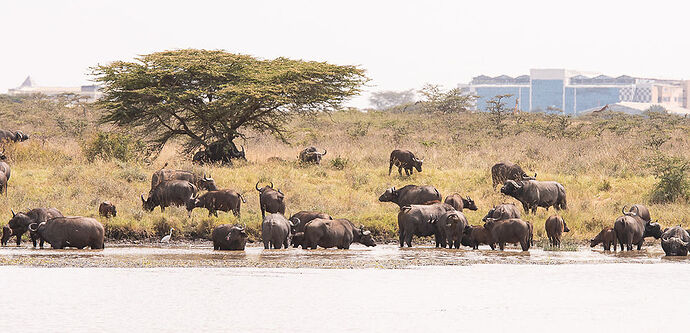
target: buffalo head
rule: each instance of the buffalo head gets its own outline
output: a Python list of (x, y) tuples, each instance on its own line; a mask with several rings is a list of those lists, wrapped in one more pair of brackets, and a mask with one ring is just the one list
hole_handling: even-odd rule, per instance
[(567, 225), (564, 219), (561, 216), (561, 218), (563, 222), (564, 228), (563, 232), (569, 232), (570, 230)]
[(513, 180), (507, 180), (504, 185), (501, 189), (501, 193), (508, 195), (512, 195), (517, 194), (522, 188), (523, 186), (520, 182), (520, 184)]
[(226, 237), (226, 240), (232, 242), (242, 241), (247, 239), (247, 234), (244, 228), (236, 226), (233, 226), (230, 231)]
[(148, 199), (144, 199), (144, 195), (142, 193), (141, 198), (142, 202), (142, 206), (143, 210), (147, 211), (152, 212), (157, 205), (153, 199), (152, 195), (151, 197), (150, 195)]
[(642, 237), (646, 237), (650, 236), (655, 238), (658, 239), (662, 236), (662, 231), (661, 227), (659, 223), (651, 222), (646, 222), (645, 227), (644, 236)]
[(483, 226), (484, 226), (485, 229), (490, 232), (494, 226), (496, 221), (496, 219), (494, 218), (486, 218), (486, 221)]
[(412, 162), (413, 165), (412, 165), (418, 172), (422, 172), (422, 166), (424, 159), (419, 159), (415, 157), (413, 157)]
[(478, 209), (474, 201), (468, 195), (467, 197), (462, 199), (463, 203), (463, 208), (475, 211), (478, 210)]
[(200, 180), (199, 187), (200, 189), (204, 189), (208, 191), (217, 191), (218, 189), (215, 182), (213, 178), (209, 177), (208, 177), (204, 174), (203, 178)]
[(377, 199), (381, 202), (392, 202), (397, 203), (399, 194), (395, 187), (392, 187), (388, 189)]
[(364, 230), (363, 226), (360, 226), (359, 230), (357, 232), (359, 235), (359, 240), (358, 242), (368, 247), (375, 247), (376, 245), (375, 241), (374, 241), (370, 231), (366, 230)]
[(256, 190), (260, 192), (264, 192), (264, 191), (269, 189), (273, 189), (273, 185), (274, 186), (272, 182), (269, 183), (271, 184), (260, 188), (258, 186), (259, 182), (258, 180), (255, 186)]

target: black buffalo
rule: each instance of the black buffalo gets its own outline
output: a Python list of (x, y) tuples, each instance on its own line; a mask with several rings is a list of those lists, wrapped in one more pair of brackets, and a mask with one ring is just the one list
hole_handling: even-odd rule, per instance
[(537, 174), (535, 173), (534, 177), (530, 177), (524, 172), (520, 166), (509, 162), (502, 162), (494, 165), (491, 169), (492, 181), (494, 190), (497, 185), (504, 184), (508, 180), (520, 181), (523, 180), (532, 180), (536, 179)]
[(240, 159), (246, 161), (246, 157), (244, 147), (242, 146), (242, 150), (238, 150), (234, 143), (230, 142), (229, 144), (221, 141), (217, 141), (209, 145), (207, 149), (199, 151), (193, 155), (193, 162), (199, 164), (212, 163), (231, 164), (233, 159)]
[(422, 186), (412, 185), (407, 185), (402, 188), (398, 189), (394, 187), (386, 190), (379, 198), (379, 202), (391, 202), (395, 203), (400, 207), (418, 204), (423, 204), (427, 202), (437, 201), (441, 202), (442, 197), (438, 190), (434, 187), (429, 185)]
[(233, 215), (240, 217), (240, 213), (241, 203), (246, 203), (245, 198), (239, 193), (230, 189), (209, 191), (191, 201), (188, 202), (187, 210), (190, 211), (198, 207), (206, 208), (209, 212), (209, 216), (213, 215), (217, 217), (218, 216), (217, 211), (222, 211), (227, 212), (232, 211)]
[(508, 195), (516, 199), (522, 203), (525, 214), (531, 210), (533, 214), (537, 212), (537, 207), (543, 207), (547, 209), (552, 206), (557, 210), (567, 209), (566, 194), (564, 187), (559, 183), (552, 181), (547, 181), (525, 180), (517, 182), (509, 179), (501, 189), (501, 193)]
[(203, 175), (203, 177), (195, 174), (190, 171), (182, 170), (164, 169), (167, 167), (167, 163), (163, 166), (164, 167), (153, 173), (151, 181), (151, 189), (153, 189), (162, 182), (168, 180), (185, 180), (195, 185), (200, 190), (214, 191), (218, 189), (213, 178)]
[(247, 240), (247, 233), (243, 227), (235, 226), (228, 224), (224, 224), (216, 227), (214, 229), (211, 236), (213, 243), (214, 250), (244, 250)]
[(261, 188), (258, 187), (259, 182), (257, 182), (255, 186), (256, 189), (259, 193), (260, 204), (260, 208), (262, 213), (262, 218), (266, 217), (265, 216), (265, 212), (273, 213), (277, 213), (284, 214), (286, 207), (284, 201), (284, 194), (279, 190), (274, 189), (272, 181), (269, 186), (267, 185)]
[(58, 217), (50, 219), (46, 222), (36, 223), (29, 225), (30, 230), (38, 233), (41, 239), (51, 244), (52, 249), (62, 249), (68, 247), (74, 247), (80, 249), (88, 246), (92, 249), (104, 249), (104, 228), (102, 224), (93, 218), (76, 216), (71, 217)]
[(324, 219), (328, 219), (332, 220), (333, 218), (329, 215), (321, 212), (311, 211), (301, 211), (292, 215), (289, 219), (294, 227), (294, 232), (304, 232), (304, 226), (309, 222), (314, 219), (319, 218)]
[(436, 247), (446, 247), (446, 243), (445, 229), (446, 221), (442, 218), (447, 212), (456, 210), (451, 206), (443, 203), (437, 203), (430, 205), (414, 205), (402, 207), (398, 215), (399, 239), (400, 247), (403, 247), (405, 243), (409, 247), (411, 247), (412, 236), (435, 236), (435, 243)]
[(301, 151), (299, 155), (299, 159), (301, 163), (307, 163), (320, 164), (322, 157), (327, 154), (327, 150), (324, 149), (324, 153), (318, 152), (317, 148), (312, 146), (312, 147), (305, 148), (305, 149)]
[(25, 212), (16, 213), (12, 211), (12, 217), (8, 223), (8, 227), (11, 231), (6, 236), (3, 232), (2, 244), (5, 245), (11, 236), (17, 236), (16, 245), (20, 246), (21, 242), (21, 238), (25, 232), (29, 231), (34, 248), (39, 244), (42, 249), (44, 242), (37, 233), (30, 230), (29, 225), (36, 223), (44, 222), (52, 218), (63, 216), (61, 212), (55, 208), (35, 208)]
[(646, 221), (634, 212), (626, 212), (622, 210), (623, 215), (615, 220), (614, 225), (614, 230), (622, 251), (624, 247), (629, 251), (633, 249), (633, 245), (637, 245), (637, 250), (641, 249), (645, 237), (653, 237), (657, 239), (663, 235), (659, 224)]
[(14, 132), (13, 132), (6, 130), (0, 130), (0, 141), (9, 142), (7, 141), (18, 142), (24, 141), (29, 139), (29, 136), (23, 133), (22, 131), (18, 130)]
[(661, 242), (662, 248), (667, 256), (687, 256), (688, 252), (688, 247), (690, 244), (690, 236), (685, 229), (679, 226), (669, 228), (664, 231), (661, 237)]
[(402, 176), (402, 170), (404, 169), (407, 176), (409, 176), (413, 173), (413, 169), (415, 169), (419, 172), (422, 172), (422, 166), (424, 159), (420, 159), (416, 158), (414, 154), (408, 150), (396, 150), (391, 151), (389, 169), (389, 175), (390, 175), (393, 165), (397, 166), (400, 176)]
[(160, 183), (153, 189), (149, 192), (149, 196), (146, 200), (141, 194), (142, 206), (145, 211), (153, 211), (158, 205), (163, 212), (167, 206), (185, 206), (191, 214), (190, 206), (190, 202), (194, 202), (197, 191), (197, 187), (188, 181), (184, 180), (167, 180)]
[(306, 224), (302, 244), (303, 248), (308, 248), (315, 249), (319, 246), (325, 248), (335, 247), (339, 249), (348, 249), (353, 242), (357, 242), (367, 246), (376, 246), (370, 232), (363, 229), (364, 227), (356, 228), (353, 223), (345, 219), (338, 219), (334, 220), (317, 218)]
[(465, 208), (471, 210), (476, 211), (478, 209), (474, 201), (468, 196), (464, 199), (459, 193), (454, 193), (446, 197), (445, 201), (443, 202), (452, 206), (459, 211), (463, 211)]

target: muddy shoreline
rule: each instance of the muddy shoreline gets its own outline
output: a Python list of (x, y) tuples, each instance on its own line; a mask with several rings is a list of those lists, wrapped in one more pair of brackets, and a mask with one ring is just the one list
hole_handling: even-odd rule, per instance
[(105, 250), (73, 250), (34, 249), (29, 246), (0, 248), (0, 266), (53, 267), (102, 267), (125, 268), (178, 267), (244, 267), (267, 268), (334, 268), (345, 269), (368, 268), (401, 269), (425, 266), (459, 266), (489, 264), (548, 265), (575, 264), (604, 264), (627, 263), (652, 264), (659, 263), (690, 263), (687, 257), (666, 257), (658, 245), (644, 247), (642, 251), (620, 252), (608, 252), (579, 245), (576, 251), (547, 251), (536, 247), (525, 253), (512, 246), (504, 252), (493, 251), (486, 247), (479, 250), (459, 249), (438, 249), (428, 245), (414, 248), (400, 248), (394, 244), (386, 244), (371, 248), (357, 245), (349, 250), (326, 249), (310, 250), (297, 249), (265, 250), (257, 243), (249, 244), (245, 251), (214, 251), (210, 240), (169, 244), (151, 243), (146, 244), (118, 243), (108, 243)]

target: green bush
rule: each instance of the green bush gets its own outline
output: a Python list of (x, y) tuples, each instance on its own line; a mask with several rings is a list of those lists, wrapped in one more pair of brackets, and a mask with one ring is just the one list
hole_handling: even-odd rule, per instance
[(84, 149), (85, 156), (90, 163), (97, 159), (101, 159), (105, 161), (109, 161), (113, 159), (124, 161), (138, 160), (144, 156), (145, 147), (141, 141), (137, 140), (126, 134), (114, 132), (98, 132), (95, 136), (86, 142)]
[(342, 170), (346, 168), (349, 162), (349, 160), (340, 156), (335, 157), (337, 158), (332, 159), (330, 163), (332, 168), (338, 170)]
[(652, 191), (651, 196), (651, 201), (655, 203), (669, 203), (681, 199), (687, 200), (690, 196), (690, 182), (688, 179), (688, 173), (690, 170), (690, 161), (680, 157), (673, 157), (658, 155), (651, 159), (649, 164), (655, 177), (659, 180)]

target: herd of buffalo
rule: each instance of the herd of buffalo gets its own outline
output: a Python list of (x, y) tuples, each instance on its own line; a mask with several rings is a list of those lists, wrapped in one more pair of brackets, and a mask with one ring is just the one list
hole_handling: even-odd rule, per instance
[[(470, 225), (462, 211), (466, 209), (477, 211), (478, 207), (470, 197), (454, 193), (443, 199), (441, 193), (433, 186), (408, 185), (401, 188), (388, 188), (379, 198), (379, 202), (392, 202), (398, 206), (397, 216), (400, 247), (411, 247), (413, 236), (434, 237), (436, 247), (458, 248), (462, 245), (478, 249), (479, 245), (487, 245), (493, 250), (497, 246), (503, 251), (507, 243), (519, 245), (524, 252), (533, 245), (533, 222), (522, 220), (520, 210), (515, 204), (506, 203), (495, 206), (484, 216), (482, 225)], [(261, 238), (266, 249), (278, 249), (290, 246), (314, 249), (318, 247), (348, 249), (355, 242), (368, 246), (377, 246), (370, 232), (346, 219), (336, 219), (323, 212), (301, 211), (286, 219), (285, 194), (271, 182), (260, 188), (258, 181), (254, 187), (258, 192), (262, 220)], [(142, 208), (146, 211), (153, 211), (157, 206), (163, 211), (170, 206), (184, 206), (190, 215), (195, 208), (206, 208), (211, 215), (218, 216), (218, 211), (231, 212), (239, 218), (242, 204), (247, 202), (239, 191), (218, 188), (212, 177), (196, 175), (190, 171), (167, 169), (167, 164), (152, 175), (151, 186), (147, 199), (141, 194)], [(17, 247), (27, 231), (34, 245), (42, 248), (45, 241), (58, 249), (66, 247), (104, 249), (104, 227), (98, 220), (89, 217), (65, 216), (56, 208), (35, 208), (24, 212), (12, 213), (12, 217), (2, 232), (2, 247), (15, 235)], [(631, 251), (635, 245), (640, 250), (646, 237), (661, 238), (662, 249), (670, 256), (686, 256), (690, 245), (690, 235), (681, 226), (663, 229), (658, 223), (652, 222), (649, 210), (645, 206), (637, 204), (632, 206), (613, 222), (613, 227), (602, 230), (591, 242), (592, 248), (601, 243), (605, 250), (624, 248)], [(538, 207), (559, 210), (568, 209), (564, 185), (554, 181), (541, 181), (525, 173), (520, 166), (510, 163), (498, 163), (491, 168), (493, 187), (501, 185), (500, 192), (519, 201), (525, 213), (535, 213)], [(225, 224), (214, 228), (211, 236), (215, 250), (244, 250), (248, 237), (244, 226)], [(389, 175), (394, 165), (409, 176), (416, 170), (421, 173), (423, 161), (407, 150), (394, 150), (390, 156)], [(559, 248), (563, 232), (570, 232), (566, 222), (560, 215), (551, 215), (545, 222), (545, 230), (550, 244)], [(319, 164), (326, 151), (321, 152), (310, 146), (300, 153), (298, 159), (303, 163)], [(6, 193), (10, 170), (3, 151), (0, 156), (0, 189)], [(117, 215), (115, 204), (103, 201), (97, 210), (100, 216), (107, 218)], [(0, 131), (5, 140), (20, 141), (29, 139), (24, 133)]]

